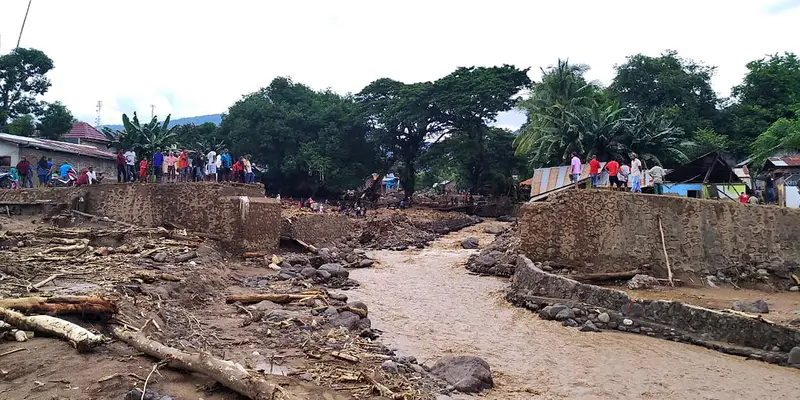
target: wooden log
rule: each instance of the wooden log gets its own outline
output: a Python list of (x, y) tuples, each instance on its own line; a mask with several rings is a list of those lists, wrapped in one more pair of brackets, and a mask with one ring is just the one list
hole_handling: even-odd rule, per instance
[(182, 280), (181, 278), (171, 274), (165, 273), (153, 273), (149, 271), (135, 271), (134, 276), (141, 279), (146, 283), (151, 283), (157, 280), (162, 280), (176, 282), (181, 282)]
[(51, 316), (43, 315), (27, 316), (12, 310), (4, 308), (0, 308), (0, 317), (7, 323), (19, 329), (25, 330), (29, 330), (55, 336), (66, 340), (80, 352), (87, 352), (107, 340), (101, 335), (96, 335), (81, 327), (75, 324), (65, 320)]
[(253, 258), (262, 258), (266, 256), (266, 253), (260, 252), (244, 252), (242, 255), (242, 257), (246, 259)]
[(194, 251), (188, 251), (190, 252), (183, 253), (178, 255), (174, 257), (174, 262), (178, 263), (187, 261), (197, 257), (197, 253)]
[(336, 358), (354, 363), (358, 363), (360, 359), (357, 356), (341, 352), (336, 351), (332, 351), (331, 353), (330, 351), (331, 356), (332, 356)]
[[(661, 217), (659, 214), (658, 220), (661, 242), (668, 274), (668, 280), (671, 286), (675, 286), (673, 279), (673, 275), (670, 264), (665, 242), (665, 238), (663, 229), (662, 224)], [(709, 172), (710, 174), (710, 169)]]
[(565, 277), (581, 282), (597, 282), (613, 280), (619, 280), (630, 279), (641, 272), (640, 270), (633, 270), (629, 271), (619, 272), (601, 273), (583, 274), (569, 275), (565, 275)]
[(270, 375), (258, 375), (247, 370), (240, 364), (216, 358), (207, 353), (194, 354), (186, 353), (152, 340), (141, 334), (117, 327), (112, 330), (113, 336), (140, 351), (152, 357), (162, 360), (170, 361), (170, 367), (196, 372), (209, 376), (224, 386), (248, 398), (255, 400), (279, 399), (292, 400), (300, 400), (301, 397), (288, 393)]
[(73, 245), (59, 246), (49, 248), (42, 251), (41, 254), (49, 254), (55, 252), (69, 252), (79, 250), (85, 251), (87, 248), (87, 244), (77, 244)]
[(270, 293), (266, 294), (258, 294), (236, 295), (228, 296), (225, 303), (230, 304), (238, 302), (244, 304), (248, 304), (257, 303), (263, 301), (270, 301), (279, 304), (285, 304), (297, 300), (307, 299), (310, 295), (296, 294), (289, 294)]
[(52, 274), (47, 278), (31, 286), (31, 291), (37, 291), (43, 286), (52, 281), (60, 276), (60, 274)]
[(5, 308), (17, 310), (25, 314), (40, 314), (53, 316), (58, 315), (74, 315), (87, 316), (102, 320), (108, 320), (118, 311), (116, 305), (111, 301), (98, 297), (70, 296), (62, 297), (36, 297), (18, 298), (0, 299), (0, 308)]

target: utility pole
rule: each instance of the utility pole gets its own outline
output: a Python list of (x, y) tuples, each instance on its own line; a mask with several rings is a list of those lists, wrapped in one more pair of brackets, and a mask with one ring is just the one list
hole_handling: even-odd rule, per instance
[(151, 120), (154, 116), (155, 105), (150, 104), (152, 105), (150, 105), (151, 111)]
[(100, 128), (101, 120), (101, 114), (102, 102), (100, 99), (97, 103), (96, 107), (97, 115), (95, 121), (95, 127)]
[(17, 44), (15, 49), (18, 49), (20, 45), (21, 38), (27, 18), (30, 8), (32, 0), (29, 0), (25, 15), (20, 31)]

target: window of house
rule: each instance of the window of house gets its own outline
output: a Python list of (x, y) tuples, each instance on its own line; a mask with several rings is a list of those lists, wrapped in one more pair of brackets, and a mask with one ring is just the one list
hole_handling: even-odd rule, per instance
[(687, 190), (687, 197), (694, 198), (700, 198), (702, 197), (701, 192), (700, 190)]
[(11, 157), (9, 156), (0, 156), (0, 168), (1, 168), (7, 171), (11, 166)]

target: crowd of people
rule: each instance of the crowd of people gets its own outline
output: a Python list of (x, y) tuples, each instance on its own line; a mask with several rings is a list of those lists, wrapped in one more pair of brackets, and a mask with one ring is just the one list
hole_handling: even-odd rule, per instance
[(202, 182), (200, 181), (255, 183), (255, 175), (249, 155), (242, 155), (237, 158), (233, 158), (226, 147), (220, 154), (213, 150), (203, 151), (190, 151), (186, 149), (162, 152), (159, 148), (150, 159), (143, 157), (138, 159), (134, 149), (118, 152), (116, 161), (118, 182), (151, 182), (151, 176), (158, 182)]
[[(654, 194), (664, 194), (664, 188), (663, 179), (666, 173), (662, 166), (656, 165), (648, 170), (643, 169), (642, 163), (636, 154), (631, 154), (631, 161), (629, 165), (614, 159), (607, 162), (602, 167), (596, 156), (593, 156), (589, 162), (589, 174), (591, 187), (598, 187), (599, 179), (600, 174), (604, 172), (608, 174), (609, 187), (615, 190), (626, 190), (630, 188), (631, 192), (638, 193), (642, 193), (642, 186), (645, 181), (645, 173), (649, 176), (653, 185), (653, 190)], [(570, 178), (577, 189), (583, 167), (582, 163), (576, 152), (571, 153), (571, 171)]]

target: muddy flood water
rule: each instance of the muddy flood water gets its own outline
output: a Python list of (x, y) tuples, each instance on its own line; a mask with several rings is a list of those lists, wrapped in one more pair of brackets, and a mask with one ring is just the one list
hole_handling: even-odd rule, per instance
[(380, 251), (370, 254), (381, 263), (377, 268), (351, 271), (351, 277), (361, 282), (362, 287), (348, 293), (352, 299), (367, 302), (374, 328), (385, 331), (382, 340), (401, 354), (413, 355), (430, 367), (439, 356), (467, 354), (483, 357), (492, 367), (496, 387), (483, 398), (490, 399), (559, 399), (795, 399), (800, 398), (800, 371), (726, 355), (699, 347), (636, 335), (612, 332), (583, 333), (555, 322), (540, 320), (535, 314), (508, 304), (503, 298), (506, 279), (468, 275), (464, 262), (475, 250), (461, 250), (460, 241), (467, 236), (478, 237), (482, 246), (490, 243), (494, 236), (482, 233), (485, 226), (498, 222), (485, 222), (439, 239), (425, 250)]

